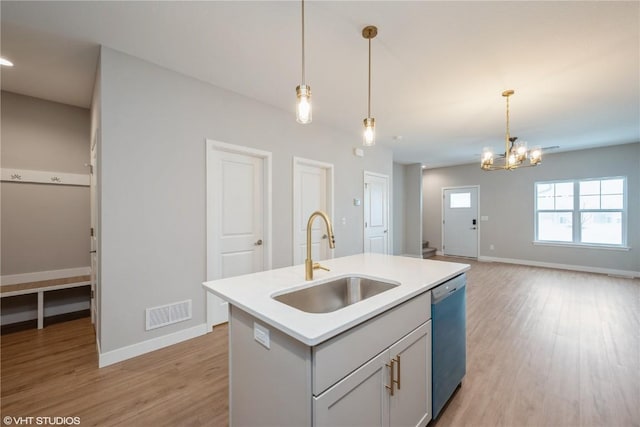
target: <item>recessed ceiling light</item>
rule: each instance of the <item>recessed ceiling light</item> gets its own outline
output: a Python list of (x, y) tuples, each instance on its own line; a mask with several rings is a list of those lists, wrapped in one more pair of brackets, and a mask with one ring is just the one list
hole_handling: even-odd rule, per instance
[(14, 64), (10, 61), (7, 59), (3, 57), (0, 57), (0, 66), (4, 66), (13, 67)]

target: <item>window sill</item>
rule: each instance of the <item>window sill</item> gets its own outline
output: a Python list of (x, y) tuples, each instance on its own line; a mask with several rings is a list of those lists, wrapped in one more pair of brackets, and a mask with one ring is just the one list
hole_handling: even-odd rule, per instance
[(609, 245), (586, 244), (578, 243), (571, 243), (539, 241), (533, 241), (532, 244), (538, 246), (570, 247), (574, 248), (591, 249), (611, 250), (616, 251), (629, 251), (631, 248), (627, 246)]

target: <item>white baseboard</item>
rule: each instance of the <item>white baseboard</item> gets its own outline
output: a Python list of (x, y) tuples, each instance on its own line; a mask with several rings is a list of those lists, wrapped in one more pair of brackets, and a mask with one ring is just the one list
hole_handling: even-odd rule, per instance
[(103, 353), (99, 353), (99, 367), (101, 368), (110, 365), (175, 344), (206, 334), (208, 330), (205, 322), (193, 327), (131, 345)]
[(88, 275), (91, 273), (91, 269), (90, 265), (85, 267), (80, 267), (56, 270), (35, 272), (0, 276), (0, 286), (5, 285), (9, 285), (21, 283), (25, 283), (56, 279)]
[(633, 278), (634, 277), (640, 277), (640, 271), (621, 270), (605, 268), (586, 266), (565, 264), (544, 262), (518, 259), (502, 258), (494, 257), (480, 256), (477, 261), (486, 262), (497, 262), (542, 267), (567, 270), (588, 272)]
[(443, 256), (444, 256), (443, 252), (440, 250), (436, 250), (436, 255)]

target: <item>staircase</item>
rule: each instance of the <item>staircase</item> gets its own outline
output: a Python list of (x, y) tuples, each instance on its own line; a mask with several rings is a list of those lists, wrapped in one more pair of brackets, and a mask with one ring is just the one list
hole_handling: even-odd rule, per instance
[(429, 258), (435, 255), (436, 253), (436, 248), (433, 248), (429, 247), (429, 242), (425, 240), (422, 244), (422, 255), (423, 259)]

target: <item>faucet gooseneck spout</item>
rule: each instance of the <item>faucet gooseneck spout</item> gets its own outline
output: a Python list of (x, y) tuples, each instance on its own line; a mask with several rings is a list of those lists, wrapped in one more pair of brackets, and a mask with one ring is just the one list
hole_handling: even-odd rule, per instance
[(310, 215), (307, 225), (306, 245), (307, 253), (305, 263), (305, 280), (313, 280), (313, 269), (323, 269), (328, 271), (328, 268), (322, 266), (318, 263), (314, 264), (311, 258), (311, 230), (314, 219), (319, 216), (324, 220), (326, 226), (329, 242), (329, 247), (334, 250), (335, 246), (335, 238), (330, 220), (327, 214), (321, 211), (315, 211)]

